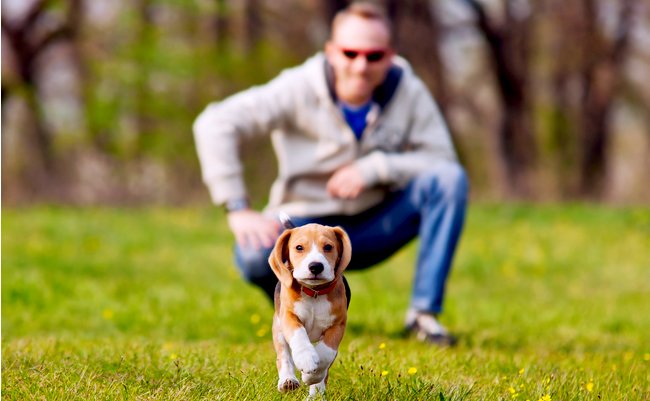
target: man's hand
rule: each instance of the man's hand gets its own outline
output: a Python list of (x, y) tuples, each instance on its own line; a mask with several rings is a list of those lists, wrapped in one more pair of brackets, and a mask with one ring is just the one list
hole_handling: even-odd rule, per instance
[(355, 199), (366, 187), (366, 183), (357, 165), (351, 164), (338, 169), (332, 176), (327, 183), (327, 191), (331, 196), (344, 199)]
[(263, 247), (268, 248), (272, 246), (279, 235), (280, 229), (280, 225), (278, 221), (253, 210), (247, 209), (230, 212), (227, 214), (228, 222), (231, 230), (235, 236), (236, 240), (240, 247), (252, 247), (256, 249)]

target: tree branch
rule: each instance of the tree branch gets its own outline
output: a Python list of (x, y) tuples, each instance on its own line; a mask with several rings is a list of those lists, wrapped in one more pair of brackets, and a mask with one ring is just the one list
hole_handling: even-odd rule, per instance
[(629, 46), (630, 40), (630, 33), (632, 29), (633, 11), (637, 2), (636, 0), (623, 0), (623, 4), (621, 6), (616, 33), (610, 55), (612, 62), (617, 65), (620, 64)]
[(462, 0), (472, 9), (475, 14), (477, 18), (477, 25), (484, 34), (487, 40), (491, 45), (500, 41), (502, 36), (500, 32), (497, 28), (492, 25), (487, 14), (484, 6), (479, 2), (475, 0)]
[(26, 32), (30, 30), (42, 14), (45, 9), (47, 4), (50, 0), (35, 0), (32, 4), (25, 17), (22, 22), (19, 26), (21, 31)]

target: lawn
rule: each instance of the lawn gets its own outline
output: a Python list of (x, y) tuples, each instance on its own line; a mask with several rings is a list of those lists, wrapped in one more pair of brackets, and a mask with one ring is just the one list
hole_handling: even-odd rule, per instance
[[(457, 347), (441, 350), (402, 336), (402, 321), (410, 290), (416, 242), (375, 269), (347, 274), (353, 293), (347, 333), (330, 373), (328, 400), (650, 400), (650, 211), (646, 208), (612, 208), (584, 205), (478, 205), (472, 205), (450, 282), (443, 322), (460, 337)], [(231, 259), (232, 240), (221, 211), (211, 208), (149, 208), (136, 209), (36, 207), (2, 210), (2, 400), (304, 400), (307, 388), (285, 396), (276, 391), (275, 357), (270, 336), (272, 309), (259, 291), (241, 282)]]

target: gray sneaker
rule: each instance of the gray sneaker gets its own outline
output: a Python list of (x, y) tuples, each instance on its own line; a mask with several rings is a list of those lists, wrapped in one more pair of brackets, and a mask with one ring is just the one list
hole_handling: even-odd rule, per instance
[(434, 314), (420, 312), (410, 309), (407, 313), (405, 324), (405, 329), (408, 334), (413, 334), (420, 341), (442, 346), (452, 346), (456, 343), (456, 339), (449, 333), (445, 327), (441, 325)]

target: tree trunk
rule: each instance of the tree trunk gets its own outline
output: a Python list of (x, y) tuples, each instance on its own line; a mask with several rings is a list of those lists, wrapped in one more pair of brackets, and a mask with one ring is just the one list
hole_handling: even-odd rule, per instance
[(617, 29), (613, 41), (607, 42), (599, 27), (596, 2), (592, 0), (583, 0), (582, 4), (585, 22), (585, 35), (587, 43), (591, 43), (592, 47), (585, 52), (584, 67), (582, 74), (583, 86), (583, 94), (581, 112), (581, 135), (580, 180), (579, 189), (582, 196), (591, 199), (601, 199), (605, 194), (609, 164), (608, 152), (611, 140), (611, 110), (620, 81), (624, 61), (628, 48), (635, 0), (623, 0), (620, 7)]
[(445, 73), (439, 46), (441, 39), (441, 29), (435, 9), (425, 0), (410, 0), (402, 2), (392, 0), (387, 3), (388, 13), (393, 23), (395, 42), (398, 52), (404, 55), (413, 65), (416, 71), (431, 90), (445, 116), (448, 108), (448, 89), (445, 83)]
[(263, 31), (261, 11), (261, 6), (258, 0), (245, 0), (244, 17), (244, 21), (243, 44), (244, 50), (247, 54), (251, 54), (255, 48), (259, 43)]
[(217, 0), (217, 9), (213, 19), (214, 42), (216, 47), (216, 51), (220, 52), (223, 54), (228, 44), (230, 33), (230, 18), (229, 13), (231, 9), (228, 0)]
[(584, 40), (578, 32), (581, 21), (578, 2), (568, 2), (561, 0), (551, 0), (547, 3), (551, 13), (551, 22), (556, 28), (552, 33), (552, 42), (549, 52), (555, 59), (549, 85), (551, 92), (551, 108), (549, 126), (554, 177), (560, 197), (566, 200), (574, 197), (577, 192), (577, 174), (576, 170), (578, 165), (577, 140), (575, 133), (578, 127), (576, 119), (576, 99), (571, 94), (570, 84), (575, 81), (575, 76), (577, 69), (577, 62), (576, 57), (557, 57), (557, 55), (571, 54)]
[(498, 93), (501, 102), (502, 112), (498, 141), (505, 172), (508, 194), (518, 198), (528, 198), (533, 196), (532, 175), (537, 153), (530, 110), (530, 94), (528, 82), (530, 45), (529, 43), (531, 18), (515, 16), (512, 1), (505, 1), (506, 17), (502, 26), (496, 26), (490, 21), (484, 8), (477, 0), (464, 0), (475, 13), (478, 27), (488, 45), (491, 63), (496, 77)]
[(25, 130), (30, 136), (26, 142), (32, 151), (30, 165), (45, 172), (53, 168), (54, 158), (51, 137), (38, 96), (38, 83), (36, 79), (36, 60), (45, 48), (56, 39), (63, 34), (63, 30), (55, 30), (44, 36), (37, 41), (33, 39), (35, 27), (45, 10), (45, 1), (36, 1), (31, 6), (22, 20), (17, 22), (8, 22), (2, 14), (2, 30), (8, 39), (16, 64), (18, 81), (15, 89), (3, 88), (3, 92), (21, 94), (33, 118), (33, 127)]
[(326, 26), (330, 27), (332, 21), (337, 13), (348, 5), (348, 2), (344, 0), (324, 0), (320, 2), (321, 7), (325, 21)]
[(135, 146), (134, 152), (136, 157), (141, 157), (148, 146), (149, 140), (153, 134), (154, 127), (154, 123), (150, 108), (151, 96), (149, 82), (151, 72), (150, 67), (149, 53), (155, 46), (153, 12), (153, 6), (150, 0), (138, 0), (136, 5), (139, 18), (136, 36), (136, 45), (140, 50), (137, 56), (137, 64), (138, 74), (135, 84), (134, 92), (135, 108), (135, 120), (137, 140)]

